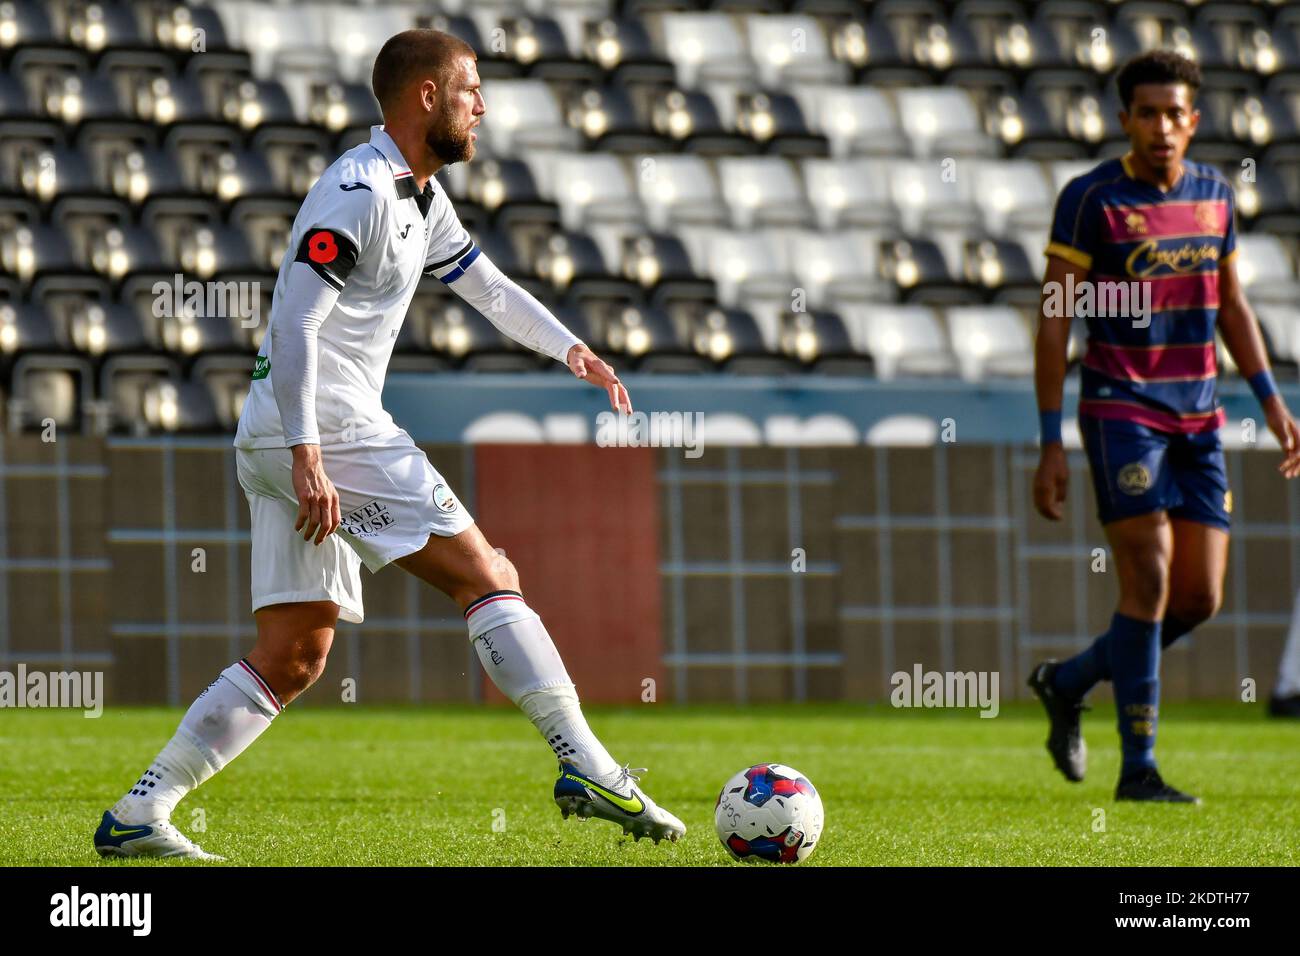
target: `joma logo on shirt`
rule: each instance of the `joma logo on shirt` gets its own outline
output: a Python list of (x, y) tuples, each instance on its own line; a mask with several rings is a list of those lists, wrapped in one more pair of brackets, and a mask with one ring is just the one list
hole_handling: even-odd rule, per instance
[(1189, 273), (1195, 271), (1203, 261), (1218, 261), (1220, 252), (1219, 246), (1204, 242), (1198, 247), (1186, 242), (1181, 247), (1161, 249), (1156, 240), (1150, 239), (1139, 244), (1130, 254), (1126, 262), (1127, 274), (1139, 278), (1147, 278), (1163, 266), (1177, 273)]
[(373, 499), (372, 501), (348, 514), (342, 517), (342, 529), (350, 535), (362, 537), (376, 534), (395, 523), (386, 506)]

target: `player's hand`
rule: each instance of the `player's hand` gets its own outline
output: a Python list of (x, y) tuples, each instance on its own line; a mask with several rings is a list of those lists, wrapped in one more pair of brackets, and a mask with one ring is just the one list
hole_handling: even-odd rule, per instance
[(575, 376), (605, 389), (610, 397), (611, 405), (616, 412), (632, 413), (630, 397), (625, 387), (619, 380), (612, 367), (598, 357), (584, 345), (578, 343), (570, 349), (566, 358), (568, 366)]
[(335, 531), (341, 523), (340, 499), (334, 486), (324, 472), (319, 445), (301, 444), (292, 447), (293, 460), (292, 479), (294, 490), (299, 502), (299, 510), (294, 531), (303, 533), (304, 539), (319, 546), (327, 536)]
[(1300, 474), (1300, 430), (1279, 395), (1273, 395), (1265, 402), (1264, 409), (1268, 426), (1270, 430), (1278, 440), (1284, 452), (1284, 459), (1278, 470), (1288, 479), (1293, 478)]
[(1061, 520), (1068, 487), (1069, 472), (1068, 463), (1062, 444), (1054, 442), (1042, 447), (1040, 461), (1034, 478), (1033, 495), (1035, 508), (1043, 516), (1054, 521)]

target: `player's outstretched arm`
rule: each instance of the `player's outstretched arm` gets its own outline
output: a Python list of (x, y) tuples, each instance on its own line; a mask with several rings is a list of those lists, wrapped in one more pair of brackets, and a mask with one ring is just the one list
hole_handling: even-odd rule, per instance
[[(1086, 279), (1087, 269), (1054, 255), (1049, 256), (1040, 308), (1040, 319), (1035, 344), (1035, 387), (1040, 417), (1040, 461), (1036, 471), (1033, 487), (1034, 504), (1037, 511), (1050, 520), (1061, 521), (1068, 488), (1069, 470), (1060, 432), (1064, 385), (1073, 306), (1059, 290), (1075, 287)], [(1074, 286), (1066, 283), (1071, 273), (1074, 277)]]
[(631, 411), (630, 397), (611, 366), (600, 359), (564, 326), (542, 303), (499, 270), (485, 255), (479, 252), (468, 266), (449, 283), (452, 289), (476, 308), (506, 335), (532, 349), (566, 363), (575, 376), (605, 389), (615, 411)]
[(1276, 386), (1270, 370), (1265, 346), (1258, 322), (1248, 302), (1237, 272), (1234, 258), (1229, 258), (1219, 266), (1219, 283), (1220, 305), (1217, 322), (1224, 344), (1236, 364), (1241, 375), (1248, 380), (1264, 412), (1270, 430), (1277, 438), (1284, 452), (1284, 458), (1278, 469), (1287, 479), (1300, 475), (1300, 431)]

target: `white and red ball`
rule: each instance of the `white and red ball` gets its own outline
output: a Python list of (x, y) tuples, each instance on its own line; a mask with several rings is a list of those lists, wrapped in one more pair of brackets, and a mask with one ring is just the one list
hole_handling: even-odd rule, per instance
[(755, 765), (736, 774), (723, 786), (715, 807), (715, 824), (717, 833), (725, 848), (736, 860), (796, 863), (807, 859), (815, 849), (823, 830), (824, 812), (820, 796), (807, 778), (791, 767), (775, 763)]

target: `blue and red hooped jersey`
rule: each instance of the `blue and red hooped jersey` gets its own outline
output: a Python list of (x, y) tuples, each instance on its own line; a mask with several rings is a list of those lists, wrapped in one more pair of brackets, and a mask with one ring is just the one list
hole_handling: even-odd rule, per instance
[(1079, 415), (1130, 421), (1168, 432), (1194, 433), (1221, 427), (1225, 418), (1216, 396), (1215, 330), (1219, 304), (1219, 267), (1235, 253), (1234, 201), (1230, 183), (1213, 167), (1184, 160), (1182, 177), (1166, 192), (1133, 176), (1128, 157), (1106, 161), (1067, 184), (1058, 198), (1047, 252), (1089, 270), (1087, 279), (1092, 284), (1145, 282), (1149, 284), (1150, 324), (1144, 328), (1131, 317), (1088, 316), (1088, 348), (1082, 361)]

